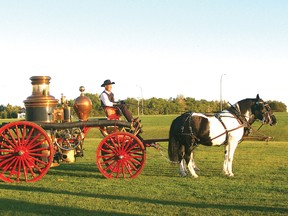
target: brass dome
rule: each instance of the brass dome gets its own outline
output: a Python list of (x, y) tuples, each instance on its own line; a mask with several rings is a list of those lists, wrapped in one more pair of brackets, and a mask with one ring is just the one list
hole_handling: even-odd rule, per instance
[(73, 107), (77, 115), (79, 120), (82, 121), (87, 121), (88, 119), (89, 112), (90, 112), (92, 108), (92, 104), (91, 99), (84, 95), (84, 93), (85, 89), (84, 86), (80, 86), (79, 91), (81, 92), (80, 96), (75, 99)]

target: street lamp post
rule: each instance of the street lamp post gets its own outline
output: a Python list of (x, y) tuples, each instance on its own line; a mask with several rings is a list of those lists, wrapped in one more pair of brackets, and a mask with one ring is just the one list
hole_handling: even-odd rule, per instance
[(221, 106), (223, 106), (222, 101), (222, 79), (224, 75), (227, 75), (225, 74), (221, 74), (220, 83), (220, 110), (221, 112), (223, 107)]
[[(141, 111), (142, 117), (144, 112), (143, 99), (144, 101), (143, 96), (143, 91), (141, 86), (140, 85), (136, 85), (140, 88), (141, 93), (141, 106), (142, 106)], [(138, 105), (139, 107), (139, 103), (140, 101), (138, 101)], [(140, 100), (140, 99), (139, 98), (139, 100)]]

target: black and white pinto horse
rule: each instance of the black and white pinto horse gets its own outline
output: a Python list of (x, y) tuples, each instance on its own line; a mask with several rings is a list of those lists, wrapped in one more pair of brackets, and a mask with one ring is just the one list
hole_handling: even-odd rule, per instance
[(232, 165), (234, 154), (238, 144), (243, 140), (243, 137), (249, 134), (252, 125), (255, 120), (260, 120), (264, 124), (268, 124), (272, 125), (276, 124), (276, 119), (269, 105), (261, 99), (260, 99), (258, 94), (255, 99), (245, 99), (238, 102), (233, 105), (228, 109), (215, 114), (207, 115), (200, 113), (187, 112), (179, 116), (172, 122), (169, 133), (168, 153), (170, 161), (180, 163), (180, 172), (181, 176), (186, 176), (186, 164), (192, 176), (196, 178), (198, 177), (195, 171), (197, 168), (194, 161), (193, 150), (200, 144), (207, 146), (217, 146), (224, 145), (224, 159), (223, 170), (225, 175), (230, 176), (234, 176), (232, 169)]

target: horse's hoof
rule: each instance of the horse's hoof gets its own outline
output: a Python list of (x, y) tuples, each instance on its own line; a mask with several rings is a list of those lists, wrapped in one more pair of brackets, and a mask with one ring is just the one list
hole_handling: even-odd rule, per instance
[(223, 173), (225, 176), (229, 176), (229, 172), (224, 170), (223, 169)]
[(228, 177), (234, 177), (234, 174), (232, 173), (226, 173), (224, 174)]
[(188, 175), (185, 173), (180, 173), (181, 178), (182, 177), (186, 177)]
[(192, 177), (197, 178), (199, 177), (197, 174), (196, 175), (192, 175)]

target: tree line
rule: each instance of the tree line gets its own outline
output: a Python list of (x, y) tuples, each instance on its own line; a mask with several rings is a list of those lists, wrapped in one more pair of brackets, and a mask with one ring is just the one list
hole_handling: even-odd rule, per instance
[[(172, 98), (166, 99), (160, 98), (140, 99), (138, 100), (134, 98), (127, 98), (125, 102), (129, 110), (135, 115), (159, 115), (180, 114), (189, 111), (207, 113), (214, 113), (220, 111), (220, 101), (208, 101), (203, 99), (199, 100), (189, 97), (183, 97), (182, 95), (178, 95), (176, 98)], [(92, 109), (90, 112), (89, 117), (95, 117), (104, 116), (104, 112), (100, 101), (99, 94), (86, 93), (85, 95), (91, 100), (92, 104)], [(0, 119), (16, 118), (21, 111), (25, 110), (25, 108), (18, 106), (13, 106), (9, 104), (6, 106), (0, 105)], [(271, 100), (267, 101), (271, 108), (275, 112), (287, 112), (287, 106), (282, 102)], [(222, 105), (223, 109), (226, 109), (230, 107), (229, 103), (223, 100)], [(74, 102), (73, 98), (68, 101), (69, 106), (73, 107)], [(75, 112), (72, 108), (72, 115), (76, 116)], [(58, 106), (61, 106), (60, 102)]]

